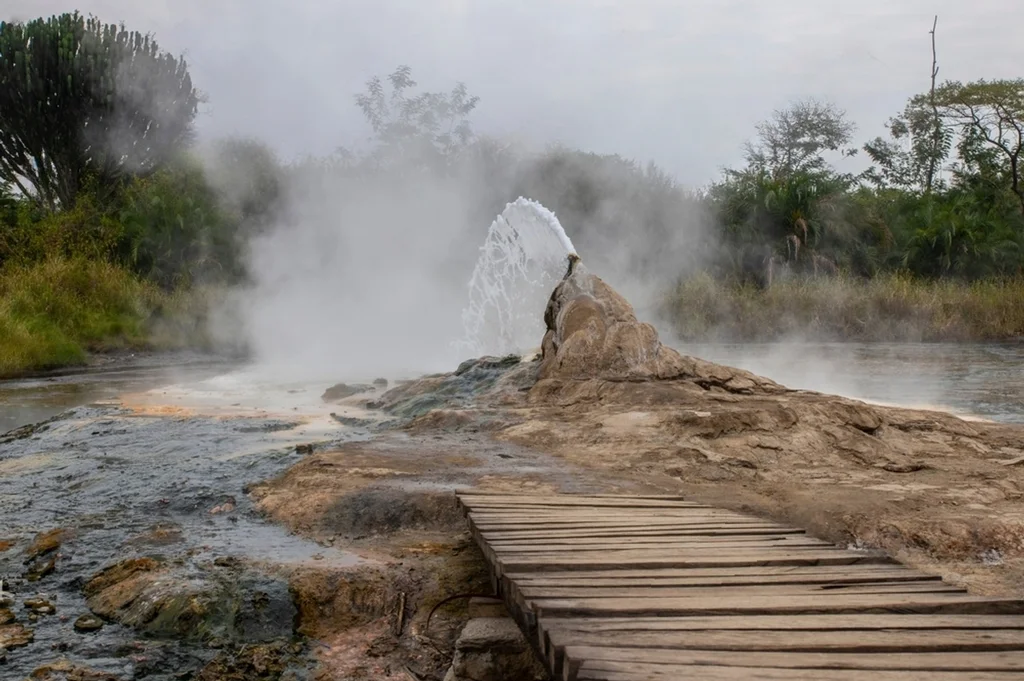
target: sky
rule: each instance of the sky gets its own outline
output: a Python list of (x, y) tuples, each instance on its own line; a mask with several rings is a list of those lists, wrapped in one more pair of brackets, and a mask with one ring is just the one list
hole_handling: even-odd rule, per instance
[(937, 13), (940, 79), (1014, 78), (1024, 76), (1024, 47), (1018, 33), (1024, 19), (1022, 0), (639, 0), (112, 0), (2, 0), (0, 18), (22, 20), (75, 9), (154, 35), (164, 49), (187, 57), (195, 85), (210, 97), (197, 123), (201, 136), (242, 135), (263, 138), (286, 159), (364, 143), (370, 133), (353, 99), (368, 79), (407, 63), (423, 89), (446, 90), (460, 80), (481, 100), (472, 120), (476, 131), (538, 145), (557, 143), (658, 164), (689, 186), (701, 186), (715, 179), (723, 166), (736, 166), (757, 122), (796, 99), (811, 97), (833, 101), (856, 123), (858, 144), (883, 132), (885, 120), (900, 110), (909, 96), (928, 89), (931, 57), (928, 31)]

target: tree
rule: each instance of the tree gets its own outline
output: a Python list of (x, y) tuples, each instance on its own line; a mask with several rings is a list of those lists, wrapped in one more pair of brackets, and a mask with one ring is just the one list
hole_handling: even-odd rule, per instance
[(906, 106), (902, 113), (890, 119), (887, 123), (891, 139), (879, 137), (866, 143), (863, 148), (875, 165), (865, 173), (865, 178), (879, 187), (894, 187), (904, 189), (919, 189), (928, 194), (941, 183), (936, 175), (950, 154), (953, 138), (953, 130), (935, 115), (930, 104), (920, 98), (914, 98)]
[[(987, 81), (983, 79), (965, 84), (955, 81), (945, 83), (935, 91), (935, 104), (944, 121), (958, 129), (961, 135), (960, 157), (969, 163), (985, 150), (992, 153), (986, 159), (1003, 164), (1007, 185), (1018, 201), (1022, 215), (1024, 212), (1024, 138), (1024, 79)], [(911, 103), (920, 106), (927, 96), (919, 94)]]
[(796, 102), (787, 109), (775, 111), (770, 119), (757, 125), (758, 141), (746, 144), (746, 158), (749, 168), (779, 178), (798, 173), (812, 173), (825, 171), (829, 166), (821, 154), (825, 152), (842, 150), (845, 155), (853, 155), (857, 150), (843, 150), (855, 130), (855, 125), (847, 120), (845, 112), (830, 103), (810, 99)]
[(152, 37), (75, 13), (20, 23), (0, 22), (0, 180), (17, 186), (20, 192), (52, 210), (72, 205), (87, 176), (93, 176), (99, 188), (108, 190), (130, 176), (144, 176), (160, 168), (166, 159), (188, 140), (201, 97), (193, 87), (185, 61), (162, 51)]
[(375, 133), (378, 145), (375, 155), (378, 161), (387, 162), (399, 160), (435, 168), (449, 168), (472, 138), (472, 131), (468, 117), (479, 101), (478, 97), (469, 95), (466, 86), (460, 82), (449, 93), (437, 92), (425, 92), (414, 95), (408, 94), (417, 85), (408, 66), (399, 66), (388, 78), (391, 88), (390, 96), (386, 93), (384, 85), (378, 76), (368, 81), (366, 93), (356, 95), (356, 103), (363, 112)]

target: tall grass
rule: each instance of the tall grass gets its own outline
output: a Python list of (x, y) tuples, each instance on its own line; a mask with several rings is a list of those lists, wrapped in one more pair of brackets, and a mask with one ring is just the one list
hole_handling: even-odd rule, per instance
[(800, 337), (824, 340), (889, 341), (994, 341), (1024, 338), (1024, 279), (988, 280), (972, 283), (949, 280), (930, 281), (894, 275), (880, 276), (869, 280), (846, 278), (779, 281), (767, 290), (728, 285), (703, 275), (684, 280), (664, 301), (663, 312), (682, 340), (766, 341)]
[[(0, 376), (13, 376), (29, 372), (85, 363), (89, 352), (145, 347), (150, 344), (149, 330), (157, 312), (161, 320), (187, 308), (184, 294), (168, 294), (125, 269), (104, 261), (81, 258), (52, 258), (32, 265), (9, 265), (0, 272)], [(184, 334), (166, 341), (164, 345), (183, 344), (188, 340)]]

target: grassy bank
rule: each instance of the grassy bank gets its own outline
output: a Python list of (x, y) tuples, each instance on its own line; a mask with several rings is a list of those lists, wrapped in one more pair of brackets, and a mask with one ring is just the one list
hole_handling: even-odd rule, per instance
[(665, 302), (665, 312), (682, 340), (706, 340), (766, 341), (796, 337), (826, 340), (872, 341), (995, 341), (1024, 338), (1024, 279), (967, 283), (950, 280), (929, 281), (890, 275), (867, 280), (842, 278), (778, 282), (765, 292), (751, 287), (728, 286), (703, 275), (681, 283)]
[(32, 372), (86, 363), (89, 352), (150, 348), (168, 349), (203, 342), (201, 315), (197, 314), (204, 302), (202, 295), (183, 293), (169, 294), (120, 267), (106, 262), (81, 258), (71, 259), (54, 258), (28, 266), (7, 266), (0, 273), (0, 377), (10, 377)]

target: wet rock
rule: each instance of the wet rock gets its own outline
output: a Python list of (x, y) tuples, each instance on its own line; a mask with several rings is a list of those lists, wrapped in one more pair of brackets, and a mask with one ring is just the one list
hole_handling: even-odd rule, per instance
[(547, 674), (513, 620), (507, 617), (471, 619), (465, 626), (456, 643), (454, 660), (444, 681), (540, 681), (547, 678)]
[(363, 393), (372, 391), (374, 389), (372, 385), (356, 384), (358, 385), (350, 385), (343, 383), (339, 383), (325, 390), (322, 396), (322, 401), (327, 402), (332, 402)]
[(73, 626), (74, 630), (80, 633), (86, 633), (98, 631), (105, 625), (102, 619), (90, 614), (86, 614), (81, 616), (74, 622)]
[(7, 608), (0, 608), (0, 626), (8, 625), (15, 622), (17, 618), (15, 614), (11, 609)]
[(23, 573), (23, 577), (29, 582), (37, 582), (55, 572), (56, 568), (56, 556), (50, 556), (52, 557), (40, 559), (31, 564), (29, 568)]
[(0, 650), (9, 650), (26, 646), (30, 644), (34, 641), (34, 631), (20, 624), (10, 624), (8, 625), (0, 626)]
[(158, 524), (149, 529), (148, 531), (132, 539), (129, 543), (138, 546), (167, 546), (179, 543), (184, 540), (181, 527), (174, 524)]
[(151, 559), (133, 559), (108, 568), (88, 582), (84, 590), (90, 610), (97, 616), (138, 630), (156, 638), (192, 641), (264, 641), (291, 635), (296, 612), (286, 582), (280, 579), (223, 568), (206, 574), (181, 574)]
[(295, 657), (295, 651), (284, 642), (274, 642), (269, 644), (255, 645), (247, 645), (235, 650), (225, 650), (207, 664), (193, 677), (194, 681), (238, 681), (275, 680), (280, 679)]
[(14, 546), (14, 541), (10, 540), (0, 540), (0, 553), (4, 553)]
[(92, 598), (117, 586), (123, 585), (133, 578), (158, 570), (161, 566), (160, 562), (151, 558), (137, 558), (123, 561), (117, 564), (104, 569), (95, 575), (88, 581), (83, 589), (84, 595), (88, 598)]
[(37, 615), (53, 615), (56, 611), (55, 606), (49, 601), (43, 598), (29, 598), (24, 601), (24, 607)]
[(122, 681), (120, 676), (76, 665), (65, 658), (36, 668), (29, 677), (33, 681)]
[(335, 413), (331, 413), (330, 415), (332, 419), (341, 424), (350, 427), (366, 427), (373, 424), (372, 420), (341, 416)]
[(239, 426), (236, 430), (242, 433), (272, 433), (292, 430), (301, 425), (299, 422), (289, 421), (271, 421), (250, 425)]
[(58, 550), (62, 544), (69, 536), (69, 531), (63, 528), (59, 528), (38, 534), (26, 551), (26, 563), (33, 561), (40, 557), (50, 554)]

